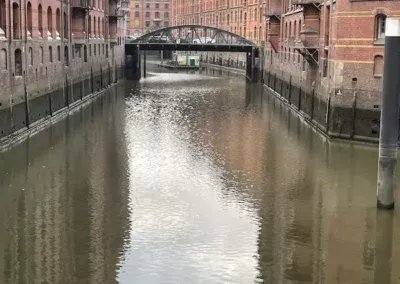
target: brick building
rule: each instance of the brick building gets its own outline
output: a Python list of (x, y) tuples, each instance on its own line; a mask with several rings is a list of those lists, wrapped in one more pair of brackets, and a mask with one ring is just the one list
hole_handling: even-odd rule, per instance
[(154, 30), (170, 26), (170, 0), (132, 0), (130, 7), (130, 34), (137, 35), (142, 35)]
[(106, 87), (122, 76), (123, 54), (124, 49), (123, 44), (126, 31), (126, 13), (130, 4), (125, 0), (73, 0), (69, 1), (47, 0), (17, 0), (10, 2), (0, 0), (0, 140), (15, 132), (28, 128), (33, 124), (52, 115), (58, 111), (88, 95)]
[[(385, 23), (386, 17), (400, 17), (400, 1), (342, 0), (191, 0), (172, 0), (172, 21), (173, 25), (184, 24), (200, 24), (220, 27), (259, 43), (265, 39), (265, 84), (275, 90), (312, 124), (327, 134), (333, 137), (368, 140), (376, 140), (379, 134), (379, 127), (381, 95), (381, 81), (383, 70)], [(215, 56), (223, 57), (219, 62), (235, 62), (246, 57), (233, 54), (215, 54), (211, 57), (215, 62)]]

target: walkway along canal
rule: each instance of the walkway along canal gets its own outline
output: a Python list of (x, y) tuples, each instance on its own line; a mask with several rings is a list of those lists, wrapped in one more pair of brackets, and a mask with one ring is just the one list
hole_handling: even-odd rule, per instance
[(0, 155), (0, 173), (1, 215), (0, 237), (0, 283), (224, 283), (397, 283), (399, 277), (400, 251), (399, 212), (376, 211), (376, 195), (377, 149), (369, 146), (329, 141), (292, 114), (278, 99), (258, 84), (250, 84), (240, 75), (212, 69), (189, 73), (163, 73), (149, 66), (146, 80), (120, 83), (78, 111)]

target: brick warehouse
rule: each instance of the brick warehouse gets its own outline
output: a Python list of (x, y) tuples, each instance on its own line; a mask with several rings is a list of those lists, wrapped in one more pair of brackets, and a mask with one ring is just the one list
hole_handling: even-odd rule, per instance
[(16, 0), (10, 1), (0, 0), (0, 80), (1, 85), (0, 96), (0, 140), (7, 140), (11, 134), (21, 132), (25, 130), (80, 101), (85, 97), (107, 87), (122, 77), (124, 42), (126, 31), (126, 14), (129, 9), (129, 3), (125, 0), (75, 0), (67, 1), (45, 0), (39, 1)]
[[(400, 1), (342, 0), (220, 0), (172, 0), (172, 16), (173, 24), (202, 24), (220, 27), (245, 37), (259, 44), (265, 40), (264, 84), (275, 90), (288, 105), (321, 131), (332, 137), (373, 141), (377, 141), (379, 129), (381, 94), (381, 84), (383, 69), (385, 25), (386, 17), (400, 16)], [(236, 67), (245, 65), (234, 62), (244, 60), (244, 56), (235, 54), (207, 54), (207, 60)]]
[(159, 29), (164, 27), (168, 27), (170, 22), (170, 0), (132, 0), (130, 8), (130, 34), (136, 35), (138, 36), (143, 35), (151, 31)]

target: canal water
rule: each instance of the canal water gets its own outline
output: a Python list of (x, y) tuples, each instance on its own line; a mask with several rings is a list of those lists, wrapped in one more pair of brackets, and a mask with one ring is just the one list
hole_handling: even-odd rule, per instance
[(155, 68), (140, 83), (124, 82), (63, 120), (0, 155), (0, 283), (296, 283), (398, 283), (400, 258), (399, 212), (376, 212), (376, 196), (377, 148), (365, 145), (328, 141), (305, 125), (264, 89), (246, 82), (242, 75), (211, 69), (190, 74), (176, 73), (161, 73)]

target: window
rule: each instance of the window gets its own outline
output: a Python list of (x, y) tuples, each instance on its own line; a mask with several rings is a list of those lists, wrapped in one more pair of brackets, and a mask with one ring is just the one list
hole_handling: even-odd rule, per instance
[(61, 55), (60, 46), (57, 46), (57, 60), (60, 61), (61, 61)]
[(136, 18), (140, 17), (140, 15), (139, 11), (137, 11), (136, 10), (135, 15)]
[(386, 21), (386, 15), (380, 14), (379, 13), (376, 17), (376, 40), (381, 41), (383, 41), (385, 37), (385, 31), (386, 25), (385, 27)]
[(169, 9), (169, 4), (165, 4), (165, 9)]
[(146, 18), (149, 18), (150, 16), (150, 12), (146, 12)]
[(52, 63), (53, 61), (52, 47), (50, 45), (49, 47), (49, 62)]
[(60, 39), (61, 25), (61, 18), (60, 9), (57, 8), (56, 13), (56, 39)]
[(168, 19), (169, 17), (169, 13), (167, 12), (164, 13), (164, 18)]
[(3, 49), (5, 48), (1, 49), (0, 54), (0, 67), (2, 70), (6, 70), (7, 68), (7, 53), (5, 49)]
[(139, 8), (139, 4), (135, 4), (135, 8), (138, 9)]
[(29, 47), (28, 54), (28, 58), (29, 62), (28, 60), (30, 66), (34, 65), (33, 64), (33, 52), (32, 47)]
[(15, 76), (22, 76), (22, 54), (20, 49), (16, 49), (15, 52)]
[(66, 14), (64, 11), (63, 15), (64, 23), (63, 22), (64, 26), (63, 38), (68, 38), (68, 19)]
[(5, 36), (7, 32), (6, 25), (6, 11), (7, 11), (5, 7), (5, 0), (0, 0), (0, 27)]
[(65, 46), (64, 51), (64, 62), (67, 67), (69, 64), (69, 53), (68, 46)]
[(146, 27), (150, 27), (150, 21), (146, 21)]
[[(20, 27), (20, 11), (19, 6), (17, 3), (13, 3), (12, 5), (12, 9), (13, 15), (12, 13), (13, 21), (13, 38), (15, 39), (19, 39), (21, 38)], [(22, 52), (19, 50), (18, 48), (19, 52)]]
[(47, 37), (50, 39), (52, 38), (53, 27), (52, 26), (52, 11), (51, 7), (48, 7), (47, 14), (48, 31)]
[(84, 62), (87, 62), (87, 47), (85, 44), (84, 49)]
[(160, 17), (160, 13), (159, 12), (155, 12), (155, 18), (159, 19)]
[(150, 4), (148, 2), (146, 5), (147, 10), (148, 9), (150, 8)]
[(164, 22), (164, 27), (168, 27), (169, 26), (169, 22), (167, 21)]
[(43, 59), (44, 55), (43, 52), (43, 48), (41, 47), (39, 47), (39, 53), (40, 63), (43, 64), (44, 62), (44, 57)]
[(27, 7), (27, 25), (28, 29), (27, 34), (28, 38), (32, 37), (32, 6), (30, 2), (28, 2)]
[(156, 3), (155, 6), (156, 9), (159, 9), (159, 3)]
[(383, 71), (384, 61), (383, 56), (379, 55), (376, 55), (374, 59), (374, 76), (381, 76), (383, 75)]

